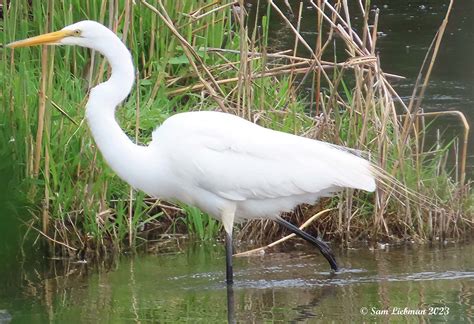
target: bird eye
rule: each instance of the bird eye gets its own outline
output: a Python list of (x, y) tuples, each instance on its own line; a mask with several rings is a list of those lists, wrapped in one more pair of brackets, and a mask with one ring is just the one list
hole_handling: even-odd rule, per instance
[(80, 36), (81, 34), (81, 30), (77, 29), (73, 31), (73, 35), (76, 36)]

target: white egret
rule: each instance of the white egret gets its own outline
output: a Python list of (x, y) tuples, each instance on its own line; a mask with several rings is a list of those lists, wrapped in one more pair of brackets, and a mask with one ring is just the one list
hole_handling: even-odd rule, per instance
[(226, 244), (227, 282), (232, 284), (232, 232), (234, 223), (250, 219), (271, 219), (318, 247), (333, 269), (338, 270), (333, 253), (327, 244), (303, 231), (280, 217), (280, 212), (289, 211), (301, 203), (314, 203), (319, 197), (329, 195), (345, 187), (374, 191), (376, 186), (374, 171), (370, 163), (340, 147), (327, 143), (267, 129), (231, 114), (206, 111), (179, 113), (169, 118), (153, 132), (151, 142), (146, 146), (134, 144), (115, 121), (115, 110), (131, 91), (135, 74), (130, 52), (122, 42), (111, 30), (94, 21), (81, 21), (54, 32), (11, 43), (7, 46), (14, 48), (43, 44), (52, 45), (76, 45), (96, 50), (106, 57), (112, 69), (111, 78), (91, 89), (86, 108), (86, 118), (95, 142), (109, 166), (127, 183), (151, 196), (169, 200), (178, 200), (187, 204), (196, 206), (222, 222), (226, 233)]

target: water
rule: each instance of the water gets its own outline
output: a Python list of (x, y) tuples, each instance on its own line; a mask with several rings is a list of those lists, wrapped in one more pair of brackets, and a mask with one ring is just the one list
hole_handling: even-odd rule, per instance
[[(239, 322), (324, 322), (401, 321), (418, 322), (421, 318), (435, 322), (449, 321), (459, 323), (474, 319), (474, 244), (449, 244), (441, 247), (415, 246), (389, 247), (379, 250), (371, 250), (366, 247), (335, 251), (342, 268), (338, 274), (330, 274), (325, 260), (316, 252), (304, 245), (302, 250), (290, 248), (283, 252), (272, 251), (262, 256), (235, 258), (235, 283), (233, 291), (233, 316)], [(227, 321), (228, 292), (224, 283), (225, 267), (224, 248), (220, 245), (189, 245), (176, 253), (123, 257), (109, 265), (91, 266), (87, 264), (53, 261), (43, 262), (41, 266), (17, 271), (14, 279), (0, 283), (0, 310), (12, 317), (14, 323), (35, 323), (42, 322), (75, 323), (175, 322), (210, 323)], [(443, 315), (370, 315), (396, 312), (405, 311), (441, 312)]]
[[(393, 1), (373, 0), (371, 8), (380, 10), (377, 49), (383, 70), (388, 73), (394, 73), (407, 78), (395, 84), (402, 97), (406, 100), (411, 94), (415, 81), (427, 51), (446, 13), (449, 1), (428, 0), (420, 1), (405, 0)], [(472, 58), (474, 54), (474, 2), (470, 0), (460, 0), (455, 2), (432, 75), (424, 104), (425, 109), (433, 111), (446, 110), (459, 110), (465, 113), (471, 121), (474, 116), (474, 62)], [(271, 15), (270, 26), (269, 44), (279, 50), (293, 49), (294, 44), (294, 35), (276, 13)], [(316, 11), (309, 3), (305, 2), (301, 25), (301, 33), (310, 46), (314, 48), (316, 20)], [(355, 13), (359, 13), (357, 2), (349, 2), (353, 18), (353, 25), (356, 31), (360, 31), (360, 20)], [(250, 8), (251, 20), (255, 19), (256, 7), (256, 1), (252, 1), (253, 5)], [(290, 12), (285, 9), (284, 1), (275, 1), (288, 17)], [(294, 13), (298, 13), (299, 1), (290, 1)], [(260, 13), (266, 13), (266, 1), (261, 1)], [(301, 46), (298, 55), (308, 56), (308, 51)], [(296, 16), (291, 22), (296, 25)]]

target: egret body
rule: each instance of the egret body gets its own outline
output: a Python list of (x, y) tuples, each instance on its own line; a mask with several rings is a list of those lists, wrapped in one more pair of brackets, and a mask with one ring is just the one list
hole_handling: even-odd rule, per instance
[(134, 144), (115, 121), (115, 108), (130, 94), (134, 81), (134, 68), (130, 52), (122, 42), (111, 30), (94, 21), (82, 21), (66, 27), (59, 31), (11, 43), (11, 48), (43, 44), (56, 45), (76, 45), (93, 49), (105, 56), (113, 70), (110, 79), (92, 88), (86, 108), (86, 118), (95, 142), (109, 166), (127, 183), (151, 196), (168, 200), (177, 200), (199, 208), (222, 222), (226, 232), (227, 282), (232, 284), (232, 231), (234, 223), (250, 219), (272, 219), (318, 247), (333, 269), (338, 269), (331, 249), (322, 241), (302, 231), (279, 216), (281, 212), (290, 211), (299, 204), (315, 202), (319, 197), (329, 195), (345, 187), (375, 191), (375, 177), (370, 163), (340, 147), (327, 143), (267, 129), (231, 114), (206, 111), (180, 113), (169, 118), (153, 132), (151, 143), (146, 146)]

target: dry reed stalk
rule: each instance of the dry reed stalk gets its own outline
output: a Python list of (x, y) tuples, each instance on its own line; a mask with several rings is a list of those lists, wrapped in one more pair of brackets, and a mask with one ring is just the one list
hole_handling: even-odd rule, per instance
[(125, 0), (123, 18), (124, 24), (123, 22), (122, 39), (123, 43), (127, 44), (127, 38), (129, 33), (130, 27), (130, 25), (134, 22), (132, 21), (131, 20), (131, 13), (133, 9), (131, 0)]
[[(296, 69), (293, 67), (308, 65), (310, 61), (303, 62), (278, 66), (274, 68), (266, 70), (250, 76), (250, 79), (255, 79), (281, 75), (285, 75), (290, 73), (299, 74), (311, 72), (315, 69), (314, 64), (308, 67)], [(341, 67), (348, 67), (352, 68), (358, 65), (363, 65), (370, 64), (375, 61), (375, 58), (369, 57), (364, 58), (350, 59), (346, 62), (335, 64), (322, 65), (322, 68), (327, 70), (332, 69), (336, 66)], [(197, 83), (192, 85), (172, 90), (167, 92), (167, 95), (172, 96), (185, 93), (191, 91), (198, 91), (204, 89), (206, 85), (199, 83)], [(237, 77), (227, 79), (217, 80), (217, 84), (223, 84), (236, 82), (240, 79)], [(172, 79), (167, 83), (168, 87), (177, 82), (181, 77)], [(367, 69), (363, 68), (361, 69), (365, 71)]]
[(372, 44), (372, 40), (370, 36), (369, 26), (368, 21), (369, 23), (369, 16), (368, 16), (370, 12), (369, 2), (367, 1), (365, 2), (365, 6), (362, 2), (362, 0), (359, 0), (359, 4), (361, 12), (363, 16), (363, 20), (364, 24), (362, 28), (362, 46), (371, 49), (371, 52), (375, 51), (375, 47)]
[[(316, 70), (313, 74), (311, 92), (310, 116), (318, 116), (319, 114), (320, 99), (321, 85), (321, 74), (319, 70)], [(322, 62), (322, 43), (323, 23), (323, 19), (320, 12), (318, 10), (317, 15), (317, 33), (314, 52), (316, 55), (318, 60)], [(318, 0), (318, 6), (321, 7), (321, 0)], [(313, 102), (314, 101), (315, 112), (313, 115)]]
[(274, 2), (272, 1), (274, 0), (268, 0), (268, 2), (285, 22), (287, 25), (302, 44), (311, 54), (311, 55), (314, 59), (314, 62), (321, 71), (326, 80), (328, 81), (329, 85), (331, 85), (331, 81), (329, 77), (325, 72), (321, 65), (321, 62), (319, 62), (317, 57), (314, 53), (312, 49), (302, 36), (301, 36), (293, 25)]
[[(50, 162), (51, 124), (51, 112), (48, 108), (44, 114), (44, 160), (44, 168), (43, 172), (45, 184), (44, 189), (44, 202), (42, 212), (43, 226), (43, 230), (46, 234), (49, 227), (50, 219), (50, 186), (51, 188), (50, 179)], [(48, 81), (45, 90), (43, 99), (46, 101), (47, 96), (46, 92), (50, 93), (52, 89), (54, 61), (54, 49), (49, 54), (49, 59), (48, 74), (46, 78)], [(52, 18), (51, 20), (51, 15), (48, 15), (48, 22), (51, 27)], [(53, 3), (48, 2), (49, 7)], [(44, 104), (46, 108), (46, 102)]]
[[(440, 46), (452, 7), (454, 1), (451, 0), (442, 23), (429, 48), (419, 72), (408, 107), (408, 113), (403, 125), (402, 144), (405, 144), (408, 138), (408, 134), (412, 128), (411, 125), (414, 125), (416, 117), (413, 113), (420, 107), (426, 89), (429, 81), (432, 69), (436, 60), (438, 51)], [(432, 51), (431, 59), (419, 94), (418, 91), (419, 84), (423, 76), (423, 72), (428, 61), (429, 56)]]
[(466, 174), (467, 154), (468, 147), (470, 126), (468, 121), (464, 114), (460, 111), (454, 110), (445, 110), (447, 111), (427, 112), (423, 112), (415, 114), (420, 117), (424, 117), (433, 116), (435, 117), (440, 116), (451, 115), (459, 118), (464, 129), (463, 134), (462, 148), (461, 152), (457, 156), (461, 161), (461, 165), (458, 173), (457, 174), (459, 177), (459, 182), (462, 187), (465, 183)]
[[(33, 221), (29, 223), (29, 224), (24, 221), (21, 218), (20, 221), (21, 222), (29, 229), (32, 229), (42, 236), (43, 236), (49, 241), (53, 242), (54, 244), (58, 244), (67, 248), (70, 250), (75, 251), (77, 251), (77, 249), (66, 244), (62, 242), (58, 241), (53, 238), (49, 236), (44, 232), (37, 228), (33, 226)], [(28, 235), (28, 233), (25, 233), (25, 235)]]
[[(162, 13), (156, 8), (144, 0), (140, 0), (143, 4), (160, 18), (166, 25), (172, 33), (173, 33), (183, 46), (183, 50), (189, 61), (189, 62), (196, 73), (202, 84), (204, 84), (209, 93), (223, 111), (228, 111), (223, 100), (222, 101), (223, 92), (220, 88), (213, 76), (209, 71), (204, 63), (200, 57), (193, 48), (186, 40), (178, 31), (175, 27), (173, 22), (167, 13), (165, 8), (160, 0), (158, 2), (160, 9), (164, 12)], [(203, 69), (206, 74), (210, 79), (210, 83), (206, 81), (199, 71), (194, 59), (198, 62)], [(215, 91), (217, 90), (219, 94)]]
[[(44, 120), (45, 111), (46, 107), (46, 97), (45, 92), (46, 92), (48, 60), (48, 46), (42, 46), (41, 55), (41, 71), (40, 90), (38, 96), (39, 101), (38, 112), (38, 126), (36, 136), (36, 141), (34, 153), (33, 175), (36, 179), (39, 173), (43, 140)], [(48, 31), (48, 29), (45, 30)]]
[[(41, 67), (41, 76), (39, 97), (38, 118), (38, 127), (37, 131), (35, 153), (33, 175), (36, 179), (38, 177), (41, 164), (42, 154), (44, 147), (44, 169), (43, 173), (45, 178), (44, 195), (42, 210), (42, 228), (44, 233), (47, 233), (50, 221), (49, 216), (49, 206), (50, 202), (49, 191), (49, 176), (50, 178), (49, 169), (50, 156), (48, 150), (50, 135), (50, 113), (46, 113), (47, 97), (47, 92), (51, 87), (52, 64), (49, 63), (54, 59), (47, 46), (42, 46)], [(45, 32), (51, 31), (52, 17), (52, 10), (48, 10), (48, 13), (44, 28)], [(47, 8), (52, 8), (52, 1), (50, 0), (47, 4)]]
[[(181, 13), (185, 16), (191, 17), (191, 18), (195, 19), (202, 18), (202, 15), (199, 15), (198, 14), (203, 11), (210, 7), (214, 6), (220, 3), (222, 1), (220, 0), (215, 0), (195, 10), (188, 14), (184, 13)], [(206, 15), (207, 11), (206, 13), (203, 15)], [(232, 3), (233, 4), (236, 2)], [(209, 10), (212, 11), (214, 10)], [(197, 14), (198, 16), (196, 16)]]
[[(300, 33), (301, 21), (302, 15), (303, 3), (301, 2), (300, 1), (299, 6), (297, 20), (296, 30), (299, 35)], [(298, 43), (299, 39), (296, 37), (295, 37), (293, 49), (293, 56), (296, 57), (297, 55)], [(294, 77), (293, 73), (290, 72), (289, 77), (290, 81), (290, 85), (293, 85), (293, 81)], [(290, 65), (293, 65), (294, 63), (291, 59), (290, 61)]]
[(199, 20), (207, 16), (232, 6), (239, 3), (239, 1), (234, 1), (223, 5), (205, 12), (205, 13), (199, 15), (195, 15), (199, 12), (204, 10), (211, 6), (213, 6), (220, 3), (222, 1), (218, 0), (214, 2), (206, 5), (197, 9), (194, 13), (188, 14), (184, 13), (183, 15), (190, 17), (192, 20), (178, 27), (177, 29), (181, 29), (191, 24), (195, 23)]
[[(293, 61), (297, 61), (300, 63), (293, 63), (296, 65), (306, 65), (311, 67), (317, 71), (319, 70), (315, 68), (317, 65), (315, 59), (283, 54), (292, 50), (288, 50), (277, 53), (267, 53), (269, 52), (262, 53), (254, 51), (248, 53), (250, 58), (256, 57), (259, 58), (265, 56), (269, 58), (282, 59)], [(363, 56), (349, 58), (344, 62), (332, 62), (323, 60), (319, 60), (323, 69), (330, 69), (340, 67), (353, 67), (357, 65), (377, 63), (377, 57), (374, 55), (365, 55)], [(240, 51), (235, 50), (214, 48), (209, 47), (204, 49), (210, 53), (225, 53), (240, 54)], [(402, 80), (406, 77), (399, 75), (380, 71), (382, 76), (387, 78)], [(293, 66), (290, 64), (281, 64), (281, 68)], [(369, 71), (369, 69), (365, 69), (361, 66), (364, 71)], [(393, 90), (394, 94), (396, 96), (395, 90)]]
[[(296, 74), (301, 74), (306, 73), (311, 70), (308, 68), (290, 69), (282, 70), (278, 69), (277, 71), (267, 72), (259, 72), (258, 74), (250, 76), (250, 79), (255, 80), (255, 79), (266, 78), (273, 76), (286, 75), (292, 71)], [(168, 91), (165, 93), (169, 96), (173, 96), (189, 92), (202, 90), (205, 88), (205, 84), (198, 83), (196, 84)], [(237, 82), (239, 81), (239, 77), (234, 77), (220, 80), (216, 80), (216, 83), (219, 85)]]
[(237, 93), (236, 103), (237, 107), (236, 115), (249, 119), (250, 115), (250, 108), (248, 105), (247, 96), (248, 92), (248, 72), (249, 68), (248, 63), (248, 52), (247, 31), (245, 23), (245, 17), (246, 13), (244, 4), (242, 0), (239, 0), (239, 11), (233, 10), (234, 17), (238, 24), (239, 32), (240, 39), (243, 40), (239, 43), (240, 61), (239, 68), (237, 76), (237, 83), (236, 87)]

